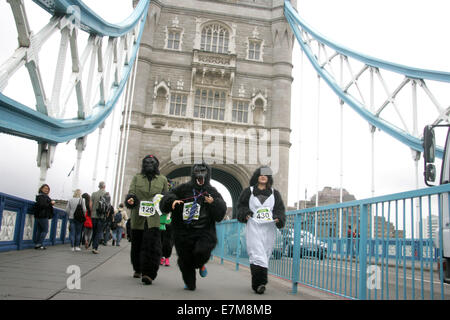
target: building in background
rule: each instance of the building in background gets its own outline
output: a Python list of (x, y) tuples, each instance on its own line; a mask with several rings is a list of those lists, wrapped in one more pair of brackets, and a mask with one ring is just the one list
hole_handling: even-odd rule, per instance
[[(423, 217), (423, 232), (422, 234), (424, 239), (439, 239), (439, 235), (437, 234), (439, 225), (439, 217), (436, 215), (427, 216), (429, 215)], [(430, 234), (430, 230), (431, 228), (431, 232)]]
[[(123, 183), (125, 193), (134, 173), (140, 171), (142, 158), (147, 154), (154, 154), (160, 159), (160, 172), (170, 178), (188, 176), (193, 163), (203, 159), (212, 165), (212, 178), (221, 183), (229, 190), (235, 208), (240, 192), (248, 185), (252, 172), (269, 158), (269, 164), (275, 171), (275, 186), (281, 193), (287, 204), (290, 137), (290, 128), (292, 68), (292, 51), (294, 43), (294, 36), (284, 16), (284, 0), (196, 0), (188, 1), (159, 0), (151, 1), (144, 33), (141, 42), (132, 107), (130, 129), (126, 154), (125, 173)], [(258, 144), (265, 140), (266, 151)], [(296, 8), (296, 0), (291, 1)]]
[[(352, 233), (356, 230), (360, 235), (360, 226), (359, 205), (342, 210), (331, 211), (327, 210), (321, 212), (314, 216), (310, 216), (305, 219), (303, 227), (306, 230), (312, 231), (321, 236), (326, 237), (347, 237), (348, 228), (351, 227)], [(368, 214), (372, 217), (372, 223), (368, 223), (368, 233), (369, 237), (388, 238), (395, 239), (395, 237), (404, 238), (404, 230), (397, 230), (392, 222), (387, 222), (386, 217), (382, 216), (371, 215), (370, 208)], [(319, 206), (325, 206), (340, 203), (340, 194), (341, 192), (339, 188), (326, 187), (321, 191), (319, 191)], [(309, 200), (301, 200), (299, 204), (301, 209), (316, 207), (316, 194)], [(356, 198), (346, 190), (342, 189), (342, 202), (354, 201)], [(437, 228), (437, 217), (432, 216), (432, 232)], [(424, 228), (428, 231), (428, 219), (424, 224)], [(428, 237), (428, 233), (424, 231), (424, 236)], [(294, 205), (297, 207), (297, 203)]]

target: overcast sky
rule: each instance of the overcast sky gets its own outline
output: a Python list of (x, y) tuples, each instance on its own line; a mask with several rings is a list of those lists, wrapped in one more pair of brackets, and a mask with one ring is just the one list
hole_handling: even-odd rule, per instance
[[(297, 7), (299, 13), (311, 27), (334, 42), (364, 54), (396, 63), (419, 68), (446, 71), (450, 71), (450, 46), (443, 36), (449, 30), (450, 24), (446, 14), (450, 8), (448, 1), (401, 1), (365, 1), (349, 0), (335, 1), (329, 0), (313, 1), (299, 0)], [(299, 98), (299, 82), (301, 65), (298, 50), (294, 51), (294, 77), (292, 105), (292, 117), (298, 119), (299, 107), (303, 116), (298, 120), (292, 120), (293, 132), (291, 138), (293, 145), (291, 152), (290, 177), (290, 200), (294, 199), (293, 193), (298, 179), (298, 168), (300, 168), (300, 193), (303, 200), (306, 188), (309, 199), (316, 191), (316, 101), (317, 81), (305, 56), (304, 100)], [(371, 196), (370, 145), (369, 126), (345, 105), (344, 112), (344, 187), (359, 199)], [(415, 189), (415, 173), (411, 150), (378, 130), (375, 136), (375, 194), (379, 195)], [(321, 88), (321, 133), (319, 145), (319, 190), (325, 186), (338, 187), (339, 183), (339, 109), (338, 99), (323, 82)], [(296, 143), (299, 131), (295, 121), (301, 123), (301, 149), (300, 166), (293, 165)], [(423, 160), (419, 164), (419, 187), (424, 187), (422, 176)], [(447, 108), (450, 102), (447, 95), (443, 105)], [(424, 127), (419, 127), (420, 133)]]
[[(332, 40), (347, 47), (372, 56), (405, 65), (429, 69), (450, 71), (450, 45), (446, 35), (450, 29), (450, 22), (447, 16), (450, 8), (447, 0), (399, 0), (395, 1), (381, 0), (366, 1), (350, 0), (298, 0), (298, 12), (314, 29)], [(324, 186), (339, 187), (339, 133), (338, 129), (339, 107), (337, 99), (323, 83), (321, 87), (321, 128), (319, 161), (320, 165), (318, 183), (316, 177), (316, 122), (315, 95), (317, 79), (304, 58), (304, 84), (303, 99), (299, 97), (299, 83), (301, 66), (298, 45), (295, 46), (293, 59), (294, 77), (292, 103), (292, 125), (288, 205), (293, 205), (297, 198), (304, 199), (306, 194), (309, 199), (315, 192), (318, 186), (321, 190)], [(38, 184), (39, 170), (36, 165), (37, 142), (0, 134), (0, 143), (2, 147), (0, 191), (33, 200)], [(344, 187), (359, 199), (370, 197), (370, 143), (369, 126), (347, 107), (344, 112)], [(376, 171), (375, 194), (378, 195), (415, 189), (414, 168), (411, 150), (381, 132), (376, 133)], [(53, 166), (47, 174), (53, 197), (68, 197), (71, 193), (71, 178), (66, 178), (76, 160), (74, 142), (58, 145)], [(0, 34), (2, 41), (2, 49), (0, 53), (0, 63), (10, 56), (17, 45), (15, 30), (8, 2), (0, 1)], [(131, 13), (131, 0), (91, 0), (86, 2), (107, 21), (119, 22)], [(25, 103), (34, 104), (34, 98), (23, 94), (23, 84), (27, 77), (24, 70), (8, 86), (5, 94), (20, 98)], [(48, 15), (31, 1), (27, 0), (26, 5), (31, 26), (40, 26), (48, 20)], [(83, 160), (80, 178), (82, 191), (91, 192), (92, 161)], [(89, 136), (84, 158), (95, 153), (97, 136), (97, 131)], [(422, 171), (423, 161), (419, 165), (419, 187), (423, 187)], [(107, 152), (101, 152), (100, 163), (105, 162)], [(107, 121), (105, 136), (111, 132)], [(104, 164), (99, 169), (99, 176), (104, 170)], [(115, 156), (111, 150), (110, 161)], [(45, 51), (44, 56), (53, 54)], [(299, 147), (299, 133), (302, 142)], [(444, 105), (449, 106), (449, 100)]]

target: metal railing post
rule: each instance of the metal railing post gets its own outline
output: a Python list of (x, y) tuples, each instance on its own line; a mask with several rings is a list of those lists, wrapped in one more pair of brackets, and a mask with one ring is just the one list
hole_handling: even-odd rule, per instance
[(297, 214), (295, 217), (294, 224), (294, 242), (293, 251), (292, 274), (292, 294), (296, 294), (297, 292), (297, 285), (299, 281), (300, 263), (300, 240), (301, 226), (300, 215)]
[(360, 267), (359, 274), (359, 289), (358, 291), (360, 300), (366, 300), (367, 284), (367, 248), (368, 226), (368, 204), (360, 204), (360, 220), (359, 257)]
[(14, 236), (17, 240), (16, 241), (17, 248), (18, 250), (22, 250), (24, 246), (23, 243), (23, 239), (25, 223), (27, 212), (27, 206), (25, 205), (18, 210), (16, 217)]
[(220, 236), (221, 240), (221, 249), (220, 253), (221, 257), (221, 263), (222, 265), (224, 261), (224, 257), (225, 251), (224, 253), (225, 247), (225, 225), (222, 224), (220, 227), (221, 232)]
[(237, 222), (236, 221), (237, 227), (237, 233), (236, 242), (237, 240), (236, 249), (236, 271), (240, 270), (239, 269), (239, 259), (241, 252), (240, 236), (241, 228), (241, 223)]

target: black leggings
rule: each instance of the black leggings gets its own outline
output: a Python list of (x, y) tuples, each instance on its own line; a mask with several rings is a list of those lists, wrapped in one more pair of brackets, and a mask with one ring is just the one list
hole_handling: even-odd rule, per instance
[(171, 255), (174, 243), (173, 236), (172, 226), (170, 225), (166, 225), (166, 230), (162, 230), (161, 232), (162, 252), (162, 257), (169, 258)]

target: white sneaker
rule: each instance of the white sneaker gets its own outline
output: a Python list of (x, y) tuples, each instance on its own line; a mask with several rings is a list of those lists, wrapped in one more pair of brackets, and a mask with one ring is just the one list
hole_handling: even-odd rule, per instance
[(81, 248), (80, 247), (76, 247), (75, 250), (77, 251), (81, 251)]
[(74, 246), (73, 248), (72, 246), (71, 251), (73, 251), (74, 253), (75, 249)]

